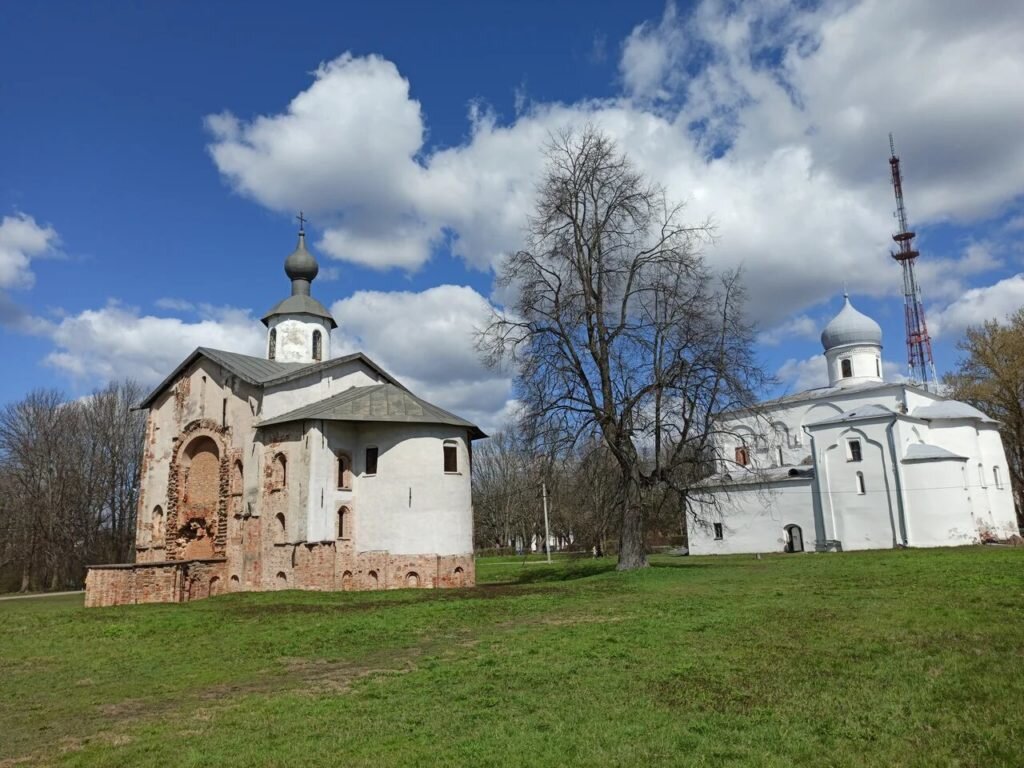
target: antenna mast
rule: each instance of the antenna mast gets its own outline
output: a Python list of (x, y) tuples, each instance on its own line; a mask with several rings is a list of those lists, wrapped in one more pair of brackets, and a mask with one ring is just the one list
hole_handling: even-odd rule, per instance
[(903, 272), (908, 359), (908, 374), (911, 380), (921, 384), (930, 391), (936, 391), (938, 383), (920, 290), (915, 273), (914, 264), (920, 253), (911, 246), (916, 233), (909, 229), (904, 201), (899, 158), (896, 156), (893, 137), (891, 132), (889, 138), (891, 155), (889, 160), (897, 206), (897, 215), (900, 231), (892, 236), (899, 249), (890, 255), (901, 264)]

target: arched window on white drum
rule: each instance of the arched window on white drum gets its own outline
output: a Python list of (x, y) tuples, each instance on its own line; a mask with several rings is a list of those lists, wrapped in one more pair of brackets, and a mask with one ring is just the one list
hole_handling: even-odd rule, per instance
[(858, 495), (862, 495), (866, 493), (864, 476), (863, 473), (858, 471), (856, 474), (856, 491)]
[(276, 337), (277, 339), (276, 329), (271, 329), (269, 333), (268, 348), (268, 359), (274, 360), (276, 356)]
[(321, 361), (322, 357), (322, 333), (318, 330), (314, 330), (312, 337), (312, 356), (314, 361)]
[(881, 374), (880, 359), (879, 357), (876, 357), (876, 376), (881, 379)]
[(1003, 485), (1001, 475), (1000, 466), (993, 466), (993, 477), (994, 483), (997, 489), (1003, 489)]
[(842, 378), (849, 378), (853, 376), (852, 369), (852, 363), (850, 359), (842, 359), (841, 362), (841, 372)]
[(450, 474), (458, 473), (458, 446), (456, 440), (445, 440), (443, 444), (443, 462), (444, 472)]

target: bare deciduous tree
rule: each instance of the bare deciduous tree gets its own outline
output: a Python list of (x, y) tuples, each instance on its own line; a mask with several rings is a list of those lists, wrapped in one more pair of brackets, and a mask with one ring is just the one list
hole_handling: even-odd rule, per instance
[(131, 410), (143, 392), (134, 382), (115, 383), (85, 399), (68, 402), (59, 391), (38, 390), (0, 410), (0, 574), (17, 575), (15, 587), (23, 590), (81, 586), (87, 563), (121, 561), (130, 558), (134, 537), (140, 463), (145, 419), (142, 413)]
[(606, 136), (591, 128), (558, 136), (548, 147), (548, 163), (523, 249), (507, 257), (499, 280), (516, 299), (481, 332), (479, 345), (490, 364), (513, 359), (528, 432), (549, 449), (569, 450), (580, 441), (598, 436), (615, 461), (618, 479), (619, 529), (619, 569), (646, 567), (644, 497), (650, 491), (665, 486), (674, 487), (685, 505), (686, 491), (714, 444), (716, 415), (724, 410), (751, 405), (763, 377), (751, 354), (752, 330), (742, 317), (743, 294), (736, 274), (715, 278), (700, 255), (700, 247), (708, 238), (708, 227), (682, 224), (680, 206), (669, 204), (664, 189), (648, 182)]

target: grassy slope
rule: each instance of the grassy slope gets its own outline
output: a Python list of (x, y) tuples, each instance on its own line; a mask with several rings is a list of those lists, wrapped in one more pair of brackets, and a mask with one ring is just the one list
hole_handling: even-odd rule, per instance
[(78, 597), (0, 603), (0, 760), (30, 757), (30, 763), (115, 766), (520, 765), (1021, 765), (1024, 737), (1024, 550), (964, 549), (754, 558), (665, 558), (643, 573), (617, 574), (611, 561), (527, 565), (511, 560), (480, 561), (478, 589), (426, 592), (237, 594), (181, 606), (146, 606), (84, 611)]

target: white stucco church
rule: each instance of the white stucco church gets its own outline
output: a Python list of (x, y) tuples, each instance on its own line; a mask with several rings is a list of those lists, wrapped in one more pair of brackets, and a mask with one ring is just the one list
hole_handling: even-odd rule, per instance
[(485, 436), (474, 424), (421, 399), (361, 352), (331, 358), (331, 332), (338, 326), (329, 311), (310, 294), (319, 268), (301, 230), (297, 247), (284, 262), (292, 291), (261, 319), (267, 328), (265, 354), (257, 356), (206, 348), (195, 349), (140, 404), (148, 413), (136, 533), (136, 563), (92, 566), (87, 577), (86, 606), (148, 602), (182, 602), (225, 592), (287, 589), (350, 590), (467, 586), (474, 583), (471, 441)]
[(882, 381), (882, 330), (876, 322), (854, 308), (847, 295), (843, 308), (821, 333), (829, 385), (760, 404), (759, 408), (727, 414), (721, 428), (719, 471), (706, 481), (698, 510), (707, 526), (690, 525), (689, 547), (691, 554), (821, 551), (952, 546), (1005, 538), (1018, 533), (1004, 450), (996, 422), (968, 404), (946, 398), (915, 385)]

